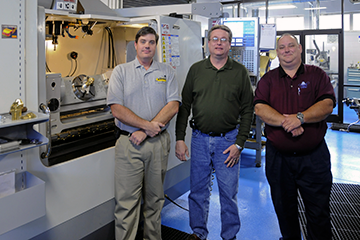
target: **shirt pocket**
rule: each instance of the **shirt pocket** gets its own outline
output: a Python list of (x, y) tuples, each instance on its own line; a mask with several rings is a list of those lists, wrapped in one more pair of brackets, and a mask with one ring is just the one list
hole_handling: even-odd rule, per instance
[(232, 101), (236, 100), (238, 97), (238, 92), (239, 94), (238, 87), (239, 86), (233, 85), (227, 85), (225, 90), (224, 91), (224, 98), (231, 102)]
[(299, 110), (297, 111), (304, 111), (310, 107), (310, 106), (314, 104), (314, 102), (312, 90), (311, 88), (298, 88), (298, 101)]

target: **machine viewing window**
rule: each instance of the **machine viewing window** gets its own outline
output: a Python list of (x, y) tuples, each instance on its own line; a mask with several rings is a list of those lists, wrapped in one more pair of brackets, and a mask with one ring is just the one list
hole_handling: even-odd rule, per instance
[(223, 18), (221, 24), (228, 26), (231, 30), (233, 34), (233, 36), (231, 46), (240, 47), (254, 47), (255, 45), (255, 37), (257, 33), (257, 23), (254, 19), (250, 19), (228, 18)]

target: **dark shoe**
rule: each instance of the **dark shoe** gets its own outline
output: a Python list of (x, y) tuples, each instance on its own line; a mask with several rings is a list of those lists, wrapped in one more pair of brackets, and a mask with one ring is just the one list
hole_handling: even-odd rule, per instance
[(193, 233), (194, 234), (192, 234), (186, 239), (189, 240), (201, 240), (197, 235)]

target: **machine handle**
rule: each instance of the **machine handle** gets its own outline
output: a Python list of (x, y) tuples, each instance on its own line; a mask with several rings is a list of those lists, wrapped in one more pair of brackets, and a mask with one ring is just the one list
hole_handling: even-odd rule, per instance
[(46, 144), (47, 150), (48, 151), (41, 153), (41, 158), (44, 159), (49, 157), (51, 153), (51, 119), (50, 110), (48, 106), (47, 106), (43, 103), (42, 102), (39, 106), (39, 108), (44, 114), (48, 114), (49, 116), (49, 120), (46, 126), (46, 136), (48, 139), (49, 140), (47, 146)]

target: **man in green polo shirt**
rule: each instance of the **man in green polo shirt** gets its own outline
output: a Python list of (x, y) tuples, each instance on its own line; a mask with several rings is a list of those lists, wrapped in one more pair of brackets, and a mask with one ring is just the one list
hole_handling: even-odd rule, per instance
[(191, 110), (193, 117), (190, 124), (193, 129), (191, 147), (191, 164), (189, 205), (190, 225), (194, 233), (187, 239), (191, 240), (206, 239), (208, 234), (207, 223), (210, 193), (211, 175), (214, 168), (219, 188), (221, 211), (221, 221), (222, 225), (221, 238), (226, 240), (235, 239), (240, 227), (240, 220), (238, 212), (237, 200), (238, 184), (240, 169), (239, 161), (241, 152), (248, 137), (253, 115), (253, 92), (247, 69), (239, 63), (229, 58), (228, 54), (231, 47), (232, 33), (230, 29), (222, 24), (212, 27), (208, 34), (210, 57), (194, 64), (189, 71), (182, 92), (182, 103), (177, 117), (176, 128), (176, 157), (185, 162), (189, 156), (189, 152), (184, 140), (188, 120)]

